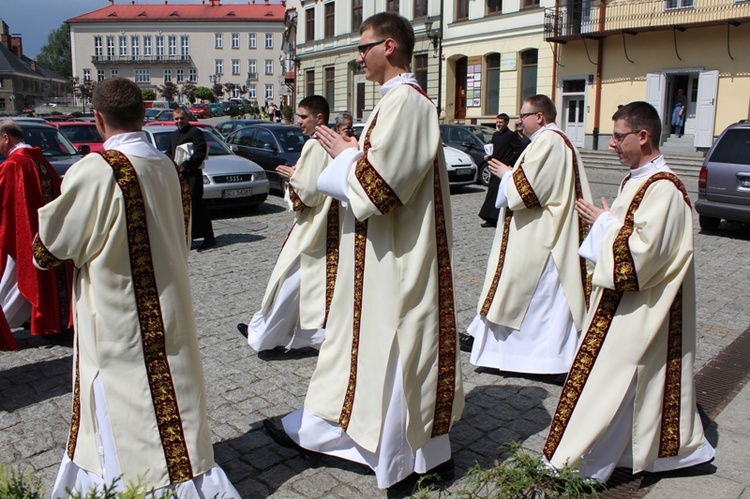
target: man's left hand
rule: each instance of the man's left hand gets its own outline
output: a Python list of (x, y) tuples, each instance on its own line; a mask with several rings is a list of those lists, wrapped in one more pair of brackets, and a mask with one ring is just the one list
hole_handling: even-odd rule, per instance
[(575, 207), (576, 210), (585, 221), (590, 225), (592, 225), (600, 215), (606, 211), (609, 211), (610, 208), (605, 197), (601, 197), (602, 207), (601, 209), (583, 199), (576, 200)]
[(358, 144), (357, 140), (351, 137), (344, 137), (323, 124), (316, 127), (315, 135), (323, 147), (329, 154), (332, 158), (336, 158), (343, 151), (348, 148), (358, 148)]
[(512, 171), (512, 167), (509, 166), (494, 158), (491, 158), (488, 162), (489, 168), (492, 173), (498, 177), (501, 178), (507, 173)]
[(296, 170), (296, 166), (282, 165), (278, 165), (275, 170), (279, 175), (281, 177), (287, 180), (289, 180)]

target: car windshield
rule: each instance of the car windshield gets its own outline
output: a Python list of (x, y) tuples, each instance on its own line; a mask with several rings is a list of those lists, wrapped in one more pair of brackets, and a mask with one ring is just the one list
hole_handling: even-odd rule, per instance
[(148, 108), (145, 113), (145, 117), (150, 118), (154, 118), (160, 113), (164, 110), (161, 109), (153, 108)]
[(306, 140), (304, 136), (298, 128), (292, 127), (276, 130), (275, 134), (284, 152), (301, 152), (303, 146)]
[[(208, 146), (208, 156), (218, 156), (234, 154), (223, 141), (214, 134), (211, 129), (204, 127), (200, 127)], [(170, 137), (173, 131), (165, 130), (164, 131), (152, 132), (157, 149), (168, 154), (170, 147)]]
[(710, 157), (709, 162), (734, 164), (750, 165), (750, 128), (735, 128), (727, 131), (714, 149)]
[(78, 153), (75, 147), (60, 131), (55, 128), (24, 128), (24, 141), (31, 146), (39, 147), (45, 157), (57, 157), (74, 155)]
[(61, 126), (60, 130), (64, 136), (73, 142), (103, 142), (103, 141), (98, 132), (95, 125), (90, 126)]

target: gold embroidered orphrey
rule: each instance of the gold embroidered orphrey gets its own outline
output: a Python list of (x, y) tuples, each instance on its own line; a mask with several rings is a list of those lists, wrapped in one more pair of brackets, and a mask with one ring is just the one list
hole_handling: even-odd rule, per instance
[(157, 422), (171, 484), (182, 482), (193, 478), (186, 440), (177, 402), (177, 397), (166, 352), (164, 325), (149, 240), (144, 202), (135, 169), (125, 155), (118, 151), (111, 150), (100, 153), (111, 167), (124, 197), (130, 258), (134, 292), (140, 325), (145, 365)]
[[(625, 290), (604, 289), (594, 316), (579, 348), (562, 391), (543, 452), (546, 458), (551, 460), (560, 442), (605, 340), (620, 301)], [(659, 458), (676, 456), (679, 449), (679, 414), (681, 391), (682, 323), (682, 288), (681, 286), (670, 308), (667, 359), (664, 396), (663, 400), (659, 452)], [(677, 176), (668, 172), (658, 172), (645, 181), (630, 203), (621, 232), (632, 234), (634, 215), (644, 197), (649, 186), (660, 180), (671, 181), (682, 194), (686, 203), (690, 206), (690, 199), (684, 186)], [(627, 246), (627, 239), (621, 239), (618, 234), (613, 245), (619, 248), (612, 248), (615, 255), (627, 253), (630, 262), (634, 261)], [(637, 284), (634, 265), (631, 271)]]

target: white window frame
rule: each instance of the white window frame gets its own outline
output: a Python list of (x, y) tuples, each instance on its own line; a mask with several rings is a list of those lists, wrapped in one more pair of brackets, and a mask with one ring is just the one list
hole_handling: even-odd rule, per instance
[(185, 35), (181, 35), (180, 40), (180, 54), (182, 58), (186, 58), (190, 56), (189, 36)]
[(257, 74), (257, 60), (255, 59), (249, 59), (248, 62), (248, 73), (252, 73)]
[(257, 89), (256, 84), (252, 83), (248, 85), (248, 98), (251, 99), (257, 99)]
[(99, 82), (104, 80), (105, 78), (105, 70), (103, 69), (97, 69), (97, 81)]
[[(83, 80), (84, 82), (91, 81), (91, 69), (83, 69)], [(25, 80), (21, 80), (24, 81), (25, 83)]]
[(214, 73), (218, 75), (222, 75), (223, 73), (223, 59), (216, 59), (215, 62), (215, 69)]
[(95, 36), (94, 39), (94, 53), (95, 57), (100, 58), (103, 56), (103, 50), (102, 37), (100, 36)]
[(107, 49), (107, 58), (112, 60), (115, 56), (115, 37), (113, 36), (108, 36), (106, 37)]
[(136, 83), (150, 83), (150, 69), (134, 69), (134, 78)]
[(273, 59), (265, 59), (264, 70), (265, 68), (265, 75), (273, 75), (273, 69), (274, 63)]
[(166, 82), (171, 82), (172, 80), (172, 70), (170, 69), (164, 69), (163, 74), (163, 80), (166, 84)]
[(232, 33), (231, 36), (231, 48), (234, 49), (239, 49), (240, 47), (240, 37), (239, 33)]
[(164, 38), (162, 35), (158, 35), (157, 37), (156, 35), (156, 54), (157, 58), (162, 58), (164, 55)]
[(145, 35), (144, 34), (143, 39), (144, 56), (149, 57), (153, 56), (153, 50), (152, 37), (149, 35)]
[(248, 36), (248, 48), (251, 49), (256, 49), (257, 47), (257, 38), (256, 33), (249, 33)]
[(232, 59), (232, 74), (235, 75), (239, 75), (240, 73), (240, 60), (238, 59)]
[(189, 68), (188, 73), (189, 71), (189, 75), (188, 77), (190, 82), (196, 82), (197, 80), (197, 69), (195, 68)]
[(119, 70), (117, 69), (111, 69), (110, 73), (110, 77), (115, 78), (119, 76)]
[(269, 83), (265, 84), (265, 98), (271, 100), (273, 100), (274, 96), (274, 84), (267, 84)]
[(128, 50), (127, 37), (123, 35), (122, 35), (118, 37), (118, 45), (119, 49), (118, 54), (121, 57), (127, 57), (128, 53)]
[(265, 48), (268, 49), (272, 49), (273, 47), (273, 33), (265, 33)]
[(184, 68), (179, 68), (177, 69), (176, 70), (176, 82), (179, 83), (183, 83), (185, 80)]
[(168, 38), (168, 55), (171, 56), (176, 56), (177, 54), (177, 50), (176, 35), (169, 35)]
[(218, 49), (222, 49), (223, 47), (223, 34), (221, 33), (215, 33), (215, 48)]
[(132, 57), (134, 60), (140, 57), (140, 48), (139, 37), (136, 35), (132, 35), (131, 38), (131, 53)]

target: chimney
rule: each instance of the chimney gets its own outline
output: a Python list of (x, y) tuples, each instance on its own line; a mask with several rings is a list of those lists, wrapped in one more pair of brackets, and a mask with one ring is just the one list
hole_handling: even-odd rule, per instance
[(110, 6), (114, 6), (114, 0), (109, 0), (109, 4)]
[(210, 0), (210, 3), (211, 7), (218, 6), (220, 6), (220, 0)]
[(32, 71), (36, 72), (36, 62), (33, 60), (32, 59), (30, 66)]

